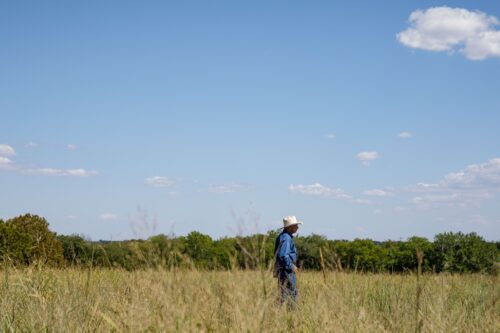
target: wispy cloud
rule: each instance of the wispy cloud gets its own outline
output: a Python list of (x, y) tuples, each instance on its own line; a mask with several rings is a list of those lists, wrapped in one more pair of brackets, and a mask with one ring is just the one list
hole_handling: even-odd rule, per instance
[(343, 189), (337, 188), (330, 188), (317, 183), (309, 185), (300, 185), (302, 184), (294, 185), (289, 185), (289, 191), (306, 195), (315, 196), (332, 196), (337, 198), (352, 199), (352, 196), (345, 193)]
[(161, 176), (155, 176), (147, 178), (146, 177), (145, 183), (153, 187), (167, 187), (171, 186), (176, 182), (171, 179), (167, 177)]
[(81, 168), (75, 169), (67, 169), (45, 168), (39, 168), (35, 169), (25, 169), (21, 172), (32, 175), (49, 176), (65, 176), (86, 177), (93, 176), (98, 174), (98, 172), (94, 170), (89, 171)]
[(112, 213), (104, 213), (102, 214), (98, 217), (102, 220), (108, 221), (113, 220), (115, 220), (119, 217), (116, 214)]
[(5, 144), (0, 144), (0, 156), (11, 156), (16, 155), (14, 148), (9, 145)]
[(5, 169), (3, 170), (12, 169), (13, 167), (13, 163), (10, 159), (6, 157), (0, 156), (0, 169)]
[(309, 196), (326, 197), (331, 197), (339, 199), (343, 199), (356, 204), (368, 204), (372, 203), (368, 200), (356, 198), (353, 196), (347, 193), (341, 188), (330, 188), (319, 183), (313, 183), (315, 184), (305, 185), (300, 184), (294, 185), (289, 185), (288, 190), (293, 193), (296, 193)]
[(37, 148), (39, 145), (39, 144), (29, 141), (31, 142), (26, 143), (25, 146), (26, 148), (33, 149)]
[(453, 207), (457, 207), (478, 206), (481, 201), (491, 198), (496, 192), (500, 191), (500, 158), (494, 158), (484, 163), (476, 164), (471, 164), (464, 169), (457, 172), (453, 172), (443, 177), (441, 181), (437, 183), (420, 183), (405, 188), (404, 190), (417, 195), (410, 199), (410, 203), (422, 208)]
[(357, 158), (364, 166), (368, 166), (375, 160), (379, 158), (379, 154), (375, 151), (364, 151), (366, 152), (361, 152), (357, 154)]
[(400, 138), (405, 139), (411, 138), (413, 136), (411, 132), (403, 131), (405, 132), (400, 132), (398, 135)]
[(370, 190), (365, 190), (363, 193), (364, 195), (371, 196), (385, 197), (394, 195), (392, 193), (384, 190), (378, 189), (374, 189)]
[(397, 34), (397, 39), (404, 45), (411, 48), (433, 51), (442, 51), (451, 53), (458, 52), (464, 54), (466, 58), (473, 60), (481, 60), (491, 57), (500, 57), (500, 31), (495, 28), (500, 24), (497, 18), (478, 11), (469, 11), (468, 9), (444, 7), (433, 7), (423, 11), (417, 10), (411, 13), (409, 19), (410, 27), (403, 31)]
[(333, 140), (336, 139), (336, 134), (332, 133), (328, 134), (325, 136), (327, 139)]
[(468, 166), (463, 170), (446, 175), (443, 182), (446, 186), (451, 188), (472, 189), (491, 189), (493, 188), (500, 189), (500, 158), (494, 158), (485, 163), (479, 164), (473, 164)]
[(208, 189), (208, 192), (213, 193), (231, 193), (239, 191), (244, 191), (249, 189), (250, 187), (247, 185), (240, 184), (236, 183), (227, 183), (229, 184), (210, 185)]
[[(10, 145), (4, 144), (0, 144), (0, 169), (7, 170), (15, 171), (21, 173), (30, 175), (51, 176), (65, 176), (84, 177), (93, 176), (98, 174), (98, 172), (94, 170), (88, 170), (81, 168), (76, 168), (66, 169), (46, 167), (40, 168), (27, 168), (21, 165), (16, 164), (12, 160), (4, 156), (12, 156), (17, 155), (15, 151)], [(26, 147), (36, 147), (37, 145), (30, 142)]]
[(66, 149), (70, 150), (71, 151), (75, 150), (79, 147), (75, 144), (66, 144)]

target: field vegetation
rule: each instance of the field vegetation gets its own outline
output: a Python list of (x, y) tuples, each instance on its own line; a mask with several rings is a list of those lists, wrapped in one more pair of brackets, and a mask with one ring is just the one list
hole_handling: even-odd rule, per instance
[(295, 312), (276, 305), (277, 292), (276, 281), (269, 273), (256, 270), (215, 271), (150, 269), (130, 271), (119, 269), (58, 269), (33, 267), (4, 270), (0, 279), (0, 330), (6, 332), (261, 332), (490, 332), (500, 332), (499, 317), (500, 311), (498, 277), (491, 275), (470, 274), (462, 275), (424, 273), (420, 278), (421, 293), (417, 302), (417, 280), (414, 274), (389, 274), (322, 272), (302, 272), (299, 277), (299, 303)]
[(58, 235), (49, 230), (47, 221), (40, 216), (26, 214), (0, 223), (0, 331), (5, 332), (336, 332), (500, 332), (500, 294), (498, 270), (499, 243), (487, 242), (476, 234), (446, 233), (437, 235), (433, 241), (418, 237), (402, 241), (377, 242), (366, 239), (332, 241), (317, 235), (296, 238), (302, 268), (298, 278), (299, 300), (294, 311), (278, 304), (277, 282), (271, 272), (275, 231), (264, 234), (215, 240), (198, 232), (178, 237), (159, 235), (147, 239), (112, 242), (93, 242), (77, 235)]

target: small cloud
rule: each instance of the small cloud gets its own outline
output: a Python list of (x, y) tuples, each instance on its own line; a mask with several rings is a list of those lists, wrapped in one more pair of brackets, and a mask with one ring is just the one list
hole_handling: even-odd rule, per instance
[(208, 191), (211, 193), (230, 193), (235, 192), (235, 187), (230, 185), (210, 185)]
[(34, 149), (38, 147), (40, 145), (36, 143), (29, 141), (31, 142), (26, 143), (25, 146), (26, 148), (30, 149)]
[(248, 189), (248, 186), (243, 185), (235, 183), (230, 183), (228, 184), (214, 185), (210, 185), (208, 189), (208, 192), (213, 193), (232, 193), (234, 192), (243, 190)]
[(116, 214), (112, 213), (104, 213), (99, 216), (99, 218), (102, 220), (108, 221), (115, 220), (119, 217)]
[(384, 212), (380, 209), (375, 209), (373, 212), (374, 215), (379, 215), (383, 213)]
[(372, 203), (370, 200), (364, 199), (352, 199), (351, 202), (358, 204), (368, 205)]
[(318, 183), (308, 185), (303, 185), (299, 184), (294, 186), (293, 184), (289, 186), (289, 191), (306, 195), (315, 196), (332, 196), (337, 198), (352, 199), (352, 196), (345, 193), (343, 189), (337, 188), (329, 188)]
[(368, 166), (372, 163), (371, 162), (379, 158), (379, 154), (375, 151), (367, 151), (365, 152), (361, 152), (357, 154), (357, 158), (364, 166)]
[(304, 185), (300, 184), (294, 185), (293, 184), (288, 187), (289, 191), (293, 193), (298, 193), (304, 195), (312, 196), (329, 197), (346, 200), (354, 204), (371, 204), (370, 200), (356, 198), (351, 195), (346, 193), (343, 189), (339, 188), (330, 188), (317, 183), (309, 185)]
[(98, 174), (98, 172), (94, 170), (90, 171), (81, 168), (77, 169), (66, 169), (46, 168), (40, 168), (36, 169), (31, 169), (23, 170), (24, 173), (33, 175), (48, 176), (67, 176), (82, 177), (86, 177), (93, 176)]
[(13, 168), (13, 164), (11, 160), (9, 158), (0, 156), (0, 169), (11, 169)]
[(392, 193), (379, 189), (374, 189), (370, 190), (366, 190), (362, 193), (365, 195), (370, 196), (374, 196), (383, 197), (392, 196)]
[(66, 147), (68, 150), (73, 151), (77, 149), (78, 147), (77, 145), (73, 144), (67, 144)]
[(445, 6), (440, 7), (433, 7), (423, 11), (417, 10), (411, 13), (409, 17), (409, 21), (410, 27), (403, 31), (397, 34), (397, 38), (402, 45), (411, 48), (439, 52), (446, 52), (452, 54), (456, 52), (463, 53), (467, 59), (474, 60), (481, 60), (491, 57), (500, 57), (500, 31), (494, 28), (500, 24), (496, 17), (488, 15), (479, 11), (471, 11), (461, 8), (452, 8)]
[(145, 182), (150, 186), (155, 187), (167, 187), (172, 186), (175, 182), (172, 180), (166, 177), (162, 176), (154, 176), (152, 177), (146, 178)]
[(9, 145), (5, 144), (0, 144), (0, 156), (11, 156), (16, 155), (14, 148)]
[(327, 134), (326, 137), (327, 139), (334, 140), (336, 139), (336, 135), (333, 133), (329, 133), (331, 134)]
[(439, 184), (433, 183), (425, 183), (419, 182), (418, 184), (417, 182), (417, 187), (428, 189), (431, 188), (435, 188), (439, 186)]
[(399, 137), (403, 139), (411, 138), (412, 137), (412, 133), (410, 132), (402, 132), (398, 134)]
[(447, 206), (452, 207), (456, 206), (455, 202), (461, 197), (458, 193), (446, 193), (444, 194), (435, 194), (420, 196), (415, 197), (410, 200), (411, 203), (419, 207), (424, 209), (433, 208), (444, 205)]

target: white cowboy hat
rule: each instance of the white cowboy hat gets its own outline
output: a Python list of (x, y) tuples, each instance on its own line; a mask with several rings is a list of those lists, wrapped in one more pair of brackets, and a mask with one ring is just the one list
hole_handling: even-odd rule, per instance
[(303, 222), (296, 220), (298, 219), (294, 216), (288, 216), (283, 218), (283, 228), (289, 227), (290, 226), (299, 224), (303, 224)]

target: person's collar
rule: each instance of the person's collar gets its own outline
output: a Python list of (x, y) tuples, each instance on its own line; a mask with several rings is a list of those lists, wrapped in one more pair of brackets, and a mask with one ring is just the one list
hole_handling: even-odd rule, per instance
[(284, 230), (283, 232), (288, 234), (289, 235), (293, 238), (294, 237), (292, 233), (289, 231), (285, 229)]

